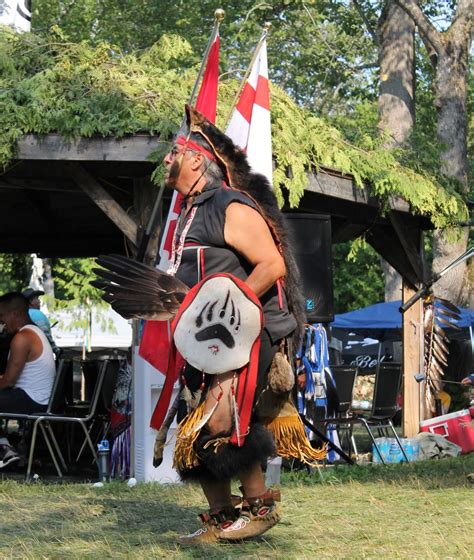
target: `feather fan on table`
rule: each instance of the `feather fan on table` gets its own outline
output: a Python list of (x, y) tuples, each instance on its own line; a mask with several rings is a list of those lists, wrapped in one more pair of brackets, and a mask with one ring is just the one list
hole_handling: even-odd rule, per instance
[(442, 389), (442, 379), (444, 375), (444, 368), (448, 365), (449, 341), (445, 329), (447, 328), (459, 330), (455, 322), (460, 319), (460, 310), (453, 304), (447, 300), (431, 296), (424, 301), (424, 333), (425, 341), (424, 364), (426, 380), (425, 391), (425, 408), (436, 416), (437, 412), (436, 402), (439, 398), (439, 393)]
[(189, 289), (184, 283), (172, 276), (158, 270), (153, 267), (121, 255), (99, 256), (96, 262), (103, 268), (96, 268), (92, 271), (100, 278), (90, 282), (93, 286), (103, 291), (102, 298), (111, 305), (114, 310), (126, 319), (140, 319), (164, 321), (171, 319), (176, 315)]

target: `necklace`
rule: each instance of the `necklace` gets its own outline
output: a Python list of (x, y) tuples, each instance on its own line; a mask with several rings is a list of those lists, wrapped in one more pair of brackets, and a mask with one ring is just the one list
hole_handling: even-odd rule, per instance
[[(175, 233), (173, 237), (171, 252), (171, 263), (167, 271), (167, 273), (173, 276), (175, 275), (180, 265), (181, 261), (186, 237), (195, 215), (198, 207), (194, 206), (186, 217), (185, 210), (184, 207), (178, 220)], [(183, 217), (186, 221), (180, 235), (179, 231)]]

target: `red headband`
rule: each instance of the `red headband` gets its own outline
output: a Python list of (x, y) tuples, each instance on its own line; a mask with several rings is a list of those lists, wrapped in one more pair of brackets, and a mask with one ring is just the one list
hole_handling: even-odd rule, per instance
[(206, 149), (202, 146), (183, 136), (179, 136), (175, 142), (176, 145), (184, 146), (188, 149), (204, 154), (209, 160), (215, 161), (216, 159), (215, 155)]

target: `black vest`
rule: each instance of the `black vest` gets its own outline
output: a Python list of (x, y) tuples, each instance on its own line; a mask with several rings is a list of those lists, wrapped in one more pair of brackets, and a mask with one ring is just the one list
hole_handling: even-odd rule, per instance
[[(233, 202), (245, 204), (257, 210), (256, 206), (252, 200), (242, 192), (229, 189), (215, 183), (208, 183), (203, 192), (194, 199), (193, 207), (198, 207), (192, 223), (187, 233), (182, 259), (176, 275), (181, 280), (189, 286), (193, 286), (206, 276), (216, 273), (228, 272), (245, 281), (251, 272), (253, 266), (226, 244), (224, 236), (225, 214), (228, 205)], [(286, 296), (282, 289), (281, 306), (280, 305), (277, 286), (273, 285), (268, 291), (259, 298), (263, 308), (265, 327), (274, 343), (280, 339), (289, 335), (296, 327), (296, 321), (294, 317), (288, 310)], [(177, 231), (175, 235), (180, 236), (181, 231)]]

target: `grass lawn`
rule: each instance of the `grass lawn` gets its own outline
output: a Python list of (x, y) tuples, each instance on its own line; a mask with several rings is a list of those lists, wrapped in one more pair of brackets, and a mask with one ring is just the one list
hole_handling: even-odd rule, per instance
[(175, 542), (177, 536), (196, 527), (195, 515), (204, 509), (203, 497), (196, 486), (141, 484), (129, 489), (125, 483), (115, 482), (100, 489), (93, 488), (91, 484), (25, 484), (4, 478), (0, 483), (0, 558), (56, 559), (135, 558), (277, 559), (396, 558), (472, 558), (474, 553), (474, 486), (467, 481), (466, 475), (474, 470), (474, 453), (465, 457), (383, 467), (378, 465), (328, 468), (320, 473), (284, 473), (282, 477), (283, 521), (261, 538), (244, 544), (224, 544), (195, 548), (180, 548)]

